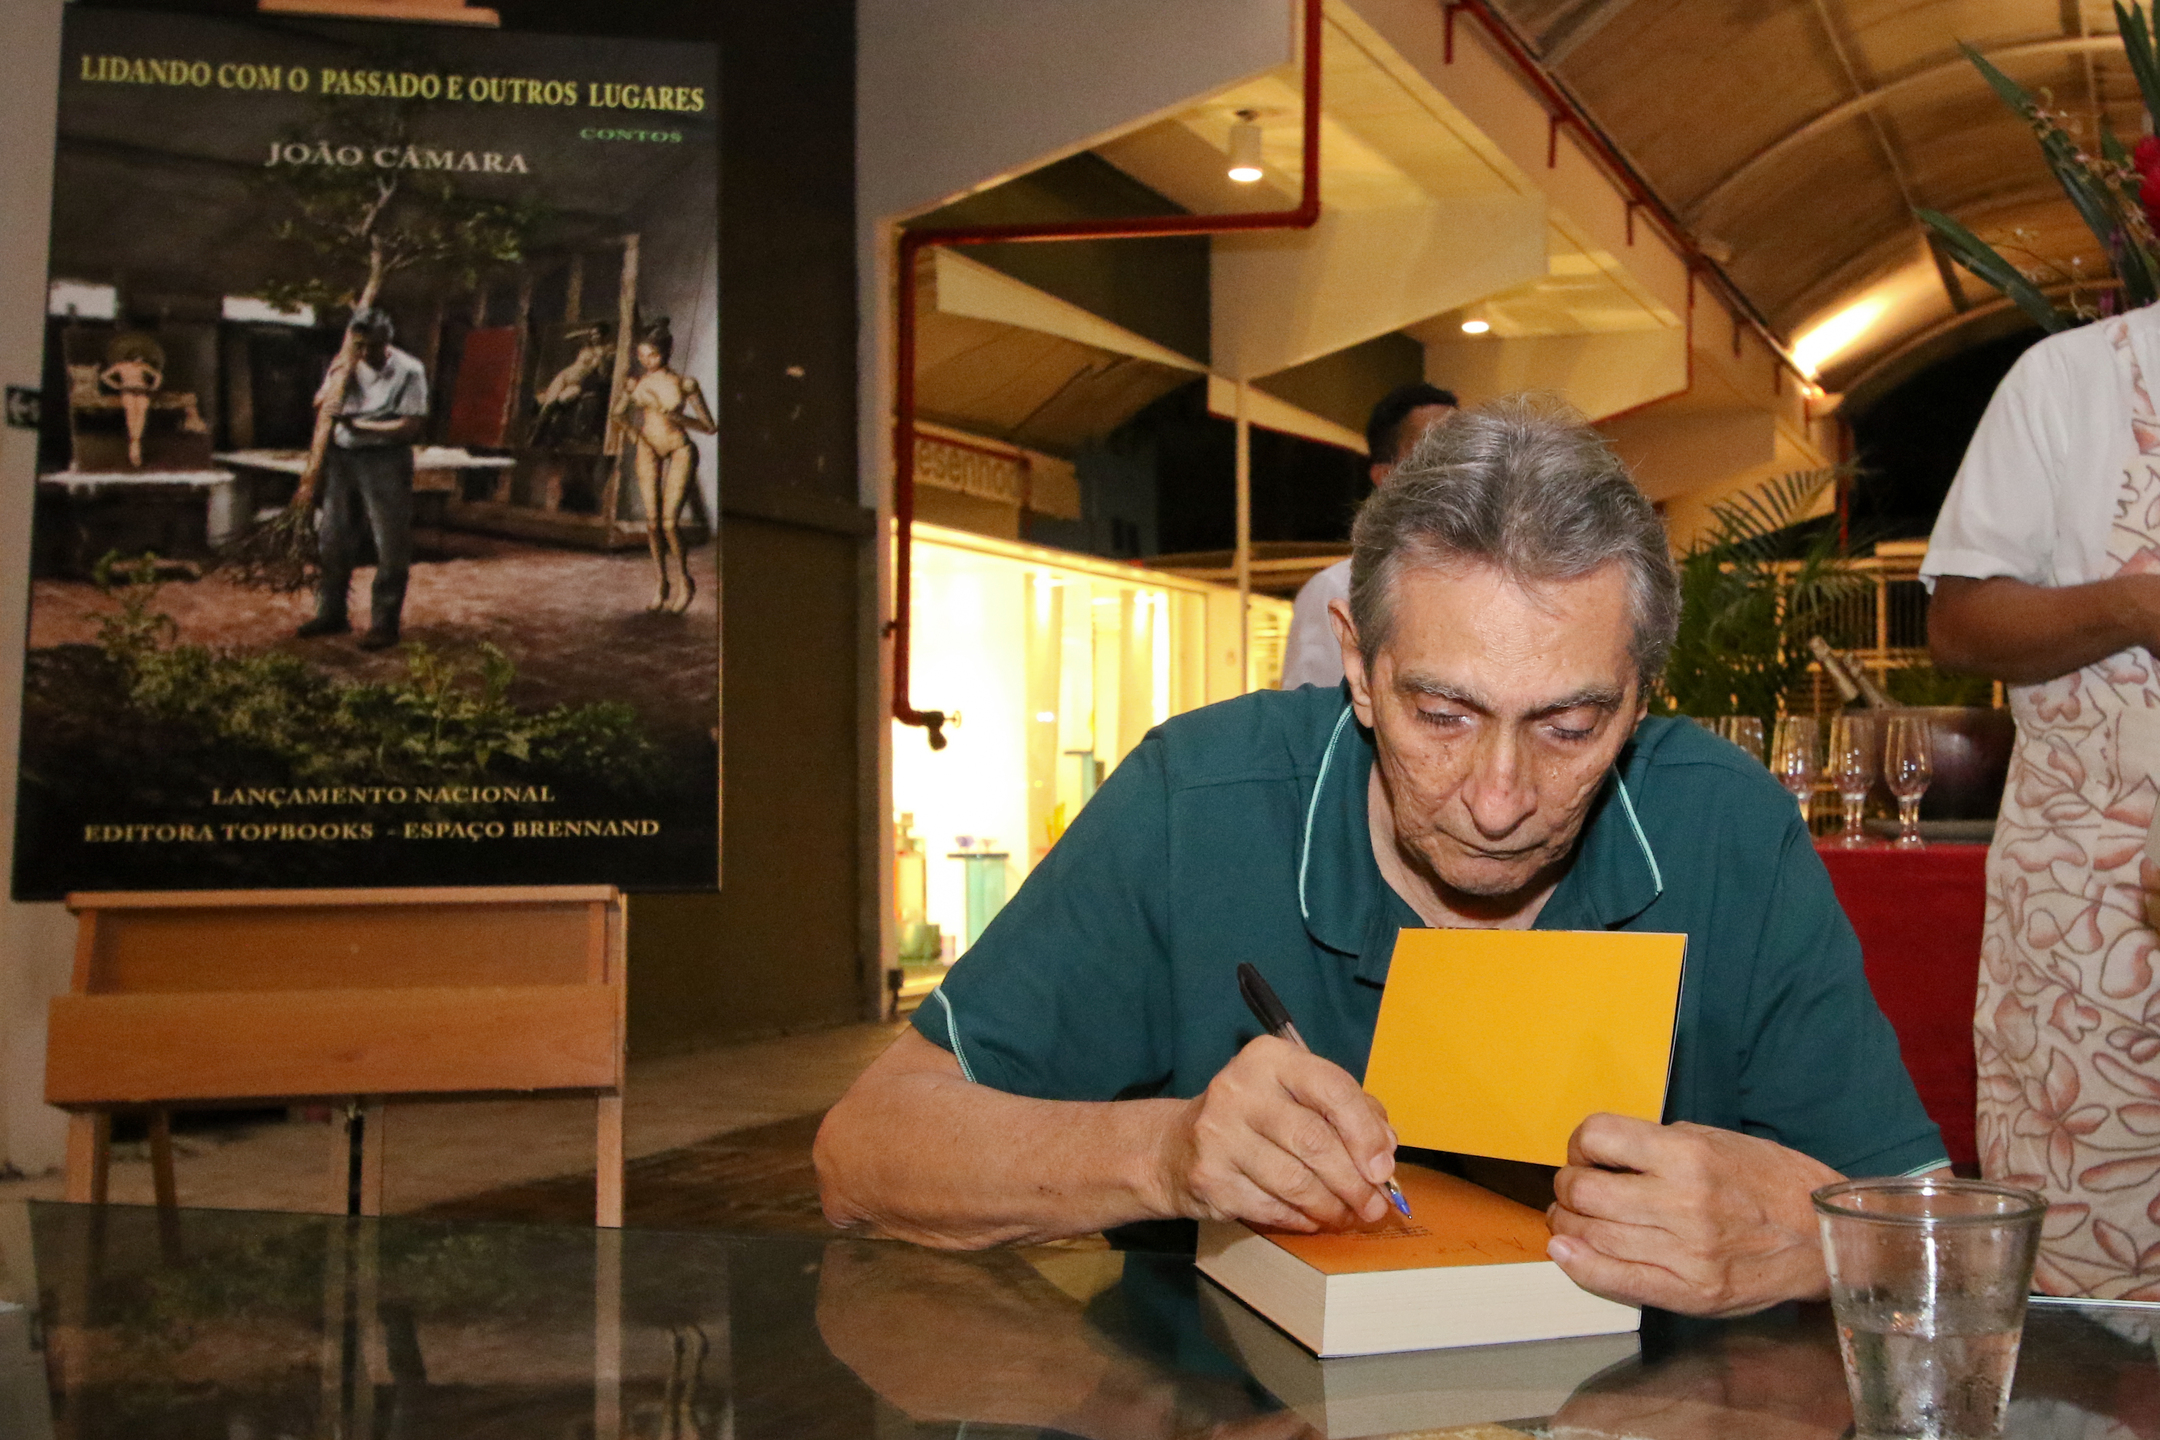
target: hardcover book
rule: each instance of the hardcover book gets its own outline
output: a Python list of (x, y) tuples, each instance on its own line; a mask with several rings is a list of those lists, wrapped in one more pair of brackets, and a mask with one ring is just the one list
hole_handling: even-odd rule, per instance
[(1415, 1218), (1393, 1214), (1374, 1226), (1352, 1231), (1304, 1234), (1255, 1228), (1233, 1222), (1202, 1222), (1196, 1259), (1197, 1267), (1321, 1358), (1632, 1332), (1639, 1326), (1639, 1310), (1582, 1291), (1545, 1254), (1550, 1231), (1539, 1211), (1449, 1176), (1405, 1163), (1395, 1173)]

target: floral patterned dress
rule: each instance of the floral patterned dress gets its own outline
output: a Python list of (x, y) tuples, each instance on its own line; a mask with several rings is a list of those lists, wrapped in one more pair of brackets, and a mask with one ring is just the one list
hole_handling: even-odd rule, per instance
[[(2042, 1190), (2050, 1201), (2035, 1284), (2051, 1293), (2160, 1301), (2160, 940), (2148, 907), (2160, 880), (2147, 851), (2160, 771), (2160, 676), (2151, 653), (2133, 648), (2045, 684), (2010, 691), (2019, 736), (1987, 869), (1987, 908), (1977, 1009), (1978, 1133), (1984, 1175)], [(2115, 574), (2160, 572), (2160, 425), (2122, 320), (2109, 337), (2131, 396), (2131, 422), (2107, 551)]]

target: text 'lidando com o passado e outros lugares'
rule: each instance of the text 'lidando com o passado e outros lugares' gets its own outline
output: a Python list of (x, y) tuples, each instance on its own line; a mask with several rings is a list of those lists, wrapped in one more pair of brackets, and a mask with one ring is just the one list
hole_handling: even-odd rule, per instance
[(706, 87), (618, 81), (573, 80), (434, 72), (392, 71), (202, 59), (83, 54), (78, 76), (84, 82), (401, 100), (438, 100), (455, 103), (528, 105), (696, 114), (708, 108)]

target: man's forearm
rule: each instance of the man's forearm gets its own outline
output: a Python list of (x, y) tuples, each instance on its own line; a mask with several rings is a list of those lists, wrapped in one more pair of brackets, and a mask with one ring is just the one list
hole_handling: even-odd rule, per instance
[(1162, 1181), (1168, 1150), (1187, 1101), (1077, 1102), (1035, 1100), (1003, 1093), (965, 1080), (944, 1050), (908, 1031), (829, 1114), (817, 1137), (815, 1155), (825, 1213), (838, 1226), (869, 1225), (919, 1243), (949, 1248), (977, 1248), (1083, 1234), (1113, 1225), (1171, 1214)]
[(2150, 647), (2160, 632), (2160, 575), (2125, 575), (2081, 585), (2048, 588), (2005, 577), (1983, 579), (1941, 576), (1929, 612), (1929, 640), (1934, 659), (1943, 667), (2019, 684), (2039, 683), (2068, 674), (2105, 657), (2138, 646)]

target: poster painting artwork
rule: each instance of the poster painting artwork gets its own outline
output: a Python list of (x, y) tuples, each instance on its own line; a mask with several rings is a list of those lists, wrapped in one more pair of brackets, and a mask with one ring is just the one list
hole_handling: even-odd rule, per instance
[(14, 878), (18, 899), (86, 890), (614, 883), (633, 890), (712, 888), (718, 871), (717, 101), (713, 47), (291, 17), (212, 17), (71, 6), (65, 19)]

